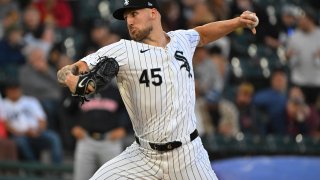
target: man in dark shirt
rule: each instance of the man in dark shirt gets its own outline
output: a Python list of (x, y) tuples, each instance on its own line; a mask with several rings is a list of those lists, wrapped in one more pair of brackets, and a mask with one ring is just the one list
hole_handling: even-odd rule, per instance
[(122, 142), (121, 140), (126, 134), (125, 128), (129, 122), (128, 116), (116, 85), (113, 83), (104, 90), (90, 98), (90, 101), (82, 105), (78, 123), (72, 130), (72, 133), (77, 140), (75, 155), (75, 164), (74, 180), (88, 180), (100, 166), (109, 160), (121, 153), (122, 149)]
[(253, 101), (253, 106), (255, 110), (255, 120), (260, 132), (259, 133), (263, 135), (270, 134), (275, 134), (280, 135), (286, 132), (285, 128), (286, 110), (287, 96), (286, 98), (287, 84), (287, 76), (283, 68), (276, 68), (273, 72), (271, 76), (271, 87), (263, 90), (259, 92), (254, 96)]

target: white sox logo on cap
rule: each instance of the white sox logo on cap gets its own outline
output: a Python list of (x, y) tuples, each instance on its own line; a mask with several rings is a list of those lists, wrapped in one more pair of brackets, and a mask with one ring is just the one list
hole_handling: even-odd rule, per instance
[(128, 6), (129, 4), (129, 0), (125, 0), (124, 5), (124, 6)]
[(159, 5), (158, 7), (157, 0), (123, 0), (123, 7), (120, 8), (114, 11), (113, 14), (114, 18), (120, 20), (124, 20), (124, 14), (125, 10), (130, 9), (135, 9), (152, 8), (156, 8), (160, 13)]

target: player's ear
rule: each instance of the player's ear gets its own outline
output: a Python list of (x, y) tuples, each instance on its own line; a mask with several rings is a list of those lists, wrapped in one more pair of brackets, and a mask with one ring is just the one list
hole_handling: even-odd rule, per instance
[(154, 19), (156, 18), (157, 14), (157, 10), (154, 8), (152, 8), (151, 11), (151, 18)]

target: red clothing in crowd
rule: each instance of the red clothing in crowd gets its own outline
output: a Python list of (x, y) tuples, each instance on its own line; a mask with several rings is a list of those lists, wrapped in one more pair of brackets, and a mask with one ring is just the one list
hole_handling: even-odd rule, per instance
[(52, 17), (54, 22), (58, 27), (63, 28), (70, 26), (72, 24), (73, 16), (72, 11), (68, 3), (64, 0), (40, 0), (34, 4), (38, 9), (41, 15), (41, 18), (42, 22), (50, 21), (50, 17), (51, 19)]

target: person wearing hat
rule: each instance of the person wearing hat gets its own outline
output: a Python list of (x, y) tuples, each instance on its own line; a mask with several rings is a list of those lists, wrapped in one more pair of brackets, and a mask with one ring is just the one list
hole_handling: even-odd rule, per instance
[(135, 142), (117, 157), (107, 162), (93, 175), (92, 180), (103, 179), (208, 179), (217, 179), (209, 160), (208, 154), (203, 146), (196, 127), (197, 120), (194, 112), (195, 98), (194, 77), (192, 63), (192, 57), (197, 46), (203, 46), (224, 36), (240, 27), (249, 27), (254, 34), (256, 33), (255, 27), (258, 21), (254, 13), (247, 11), (243, 12), (240, 16), (230, 20), (214, 22), (187, 30), (180, 30), (164, 32), (161, 22), (161, 13), (156, 0), (125, 0), (123, 6), (115, 11), (112, 15), (119, 20), (125, 20), (132, 40), (122, 40), (104, 47), (97, 51), (83, 58), (74, 64), (62, 68), (57, 74), (59, 82), (63, 85), (68, 87), (73, 94), (78, 94), (80, 88), (87, 94), (95, 92), (95, 81), (91, 81), (86, 74), (80, 75), (96, 66), (100, 57), (108, 57), (107, 65), (108, 72), (104, 73), (106, 82), (116, 76), (119, 89), (123, 100), (132, 122), (135, 135)]
[(29, 96), (25, 96), (22, 91), (20, 84), (17, 80), (11, 80), (11, 79), (6, 82), (5, 89), (5, 93), (6, 97), (3, 101), (4, 120), (11, 139), (16, 143), (17, 147), (23, 158), (27, 161), (34, 162), (38, 160), (39, 154), (43, 149), (47, 149), (51, 151), (51, 163), (58, 164), (62, 163), (62, 145), (60, 139), (56, 133), (52, 131), (47, 129), (46, 115), (39, 102), (36, 98)]

